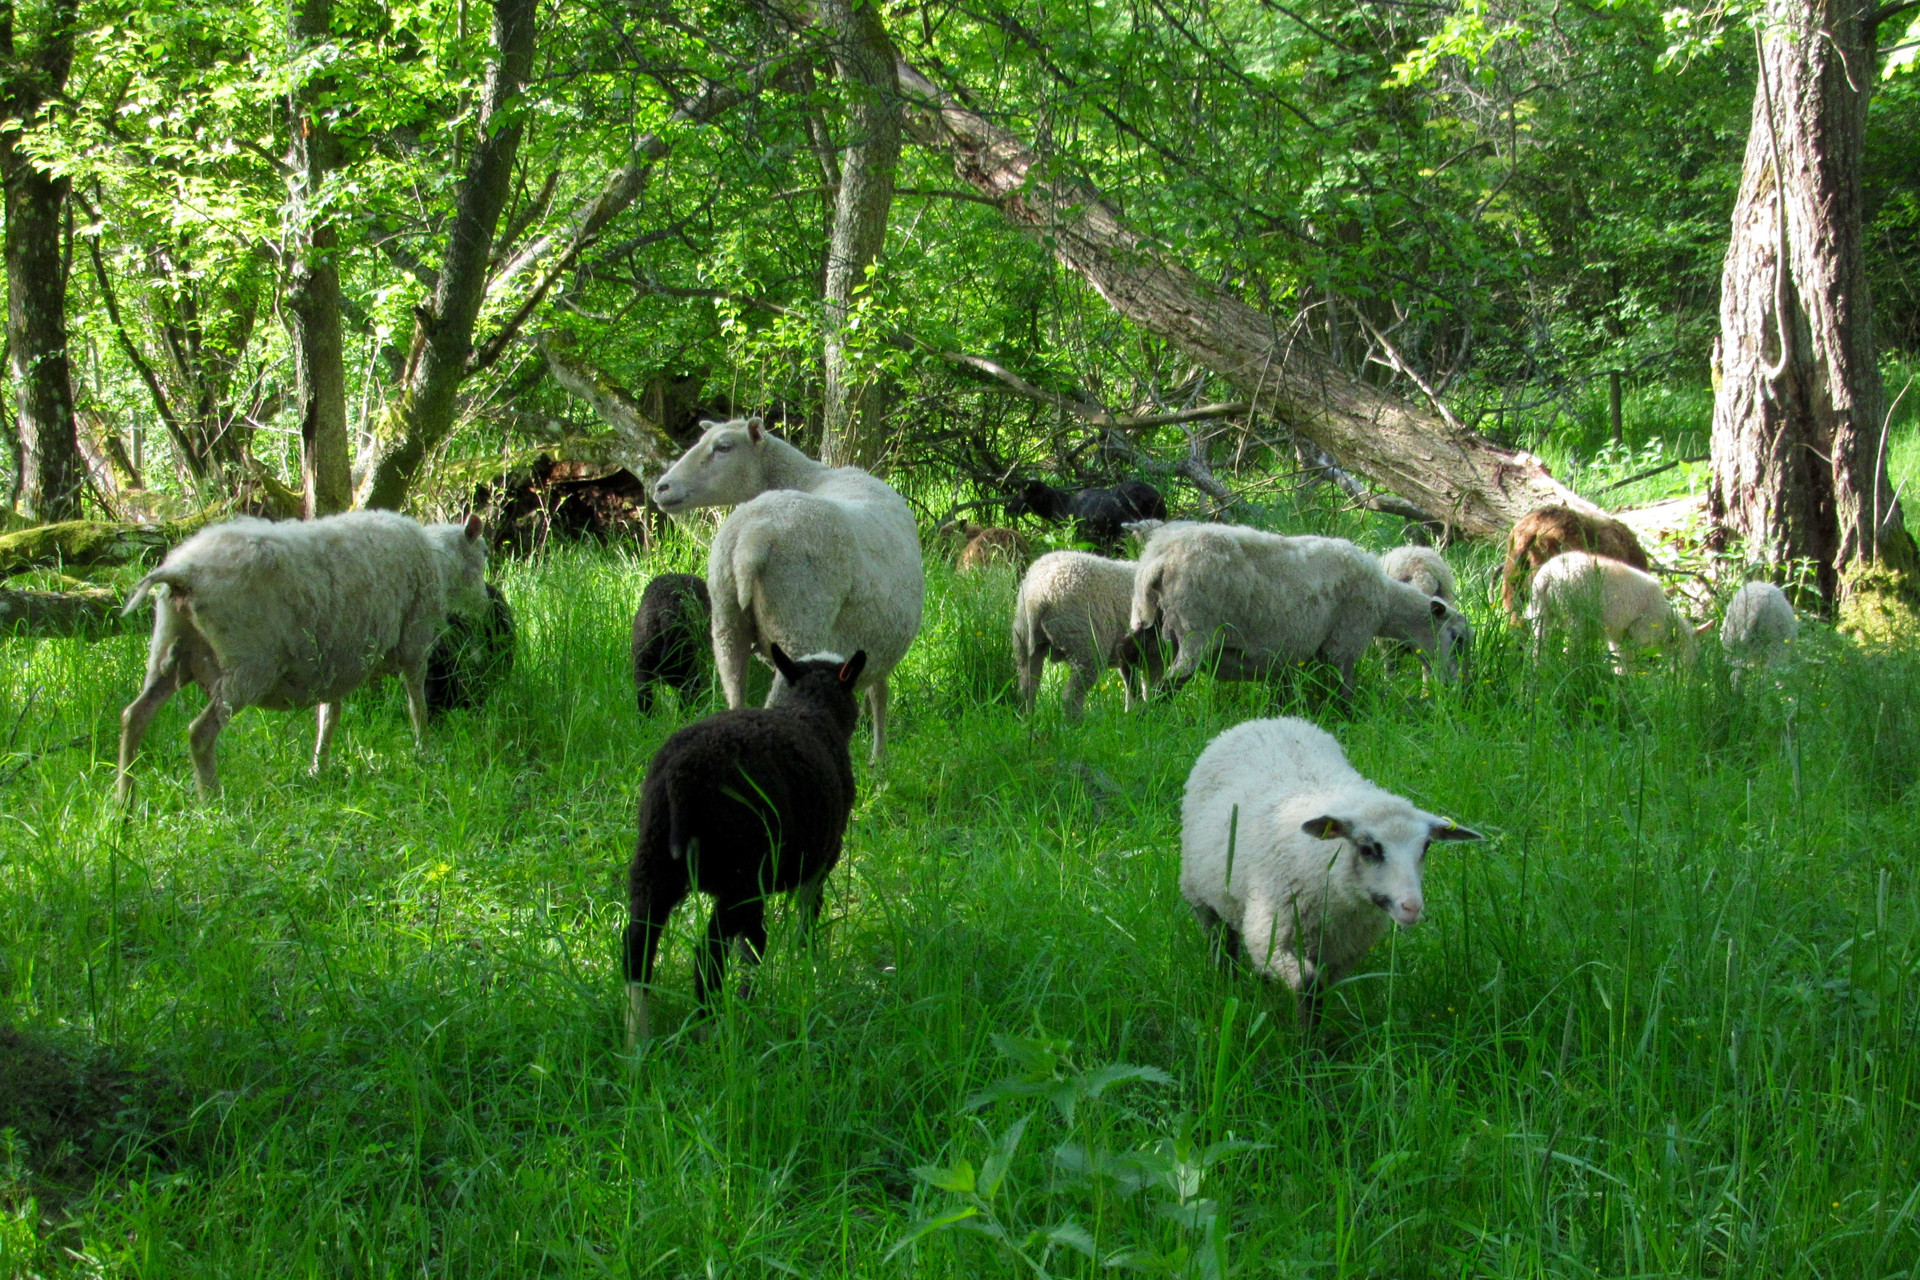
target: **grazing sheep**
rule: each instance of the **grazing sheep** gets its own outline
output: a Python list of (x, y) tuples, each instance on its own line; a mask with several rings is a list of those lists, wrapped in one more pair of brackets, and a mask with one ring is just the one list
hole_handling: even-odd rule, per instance
[(1205, 664), (1221, 679), (1260, 679), (1277, 667), (1317, 656), (1338, 668), (1344, 693), (1352, 695), (1354, 663), (1376, 635), (1406, 642), (1447, 681), (1458, 677), (1457, 648), (1472, 635), (1464, 616), (1445, 601), (1387, 577), (1375, 558), (1348, 540), (1313, 536), (1282, 536), (1236, 526), (1172, 522), (1150, 534), (1137, 573), (1129, 621), (1135, 633), (1155, 625), (1178, 653), (1166, 674), (1169, 681), (1182, 684)]
[(629, 876), (630, 920), (625, 936), (629, 1052), (649, 1034), (646, 997), (662, 932), (674, 907), (692, 891), (715, 898), (704, 949), (696, 960), (695, 999), (704, 1011), (723, 979), (727, 949), (734, 939), (744, 940), (749, 959), (757, 962), (766, 945), (765, 900), (772, 892), (798, 892), (803, 927), (809, 929), (819, 913), (825, 878), (838, 860), (856, 794), (849, 742), (859, 713), (854, 692), (867, 657), (820, 654), (793, 661), (774, 642), (769, 654), (788, 691), (778, 706), (722, 711), (681, 729), (661, 746), (648, 766), (639, 801), (637, 845)]
[(246, 517), (207, 527), (169, 553), (161, 565), (136, 584), (125, 613), (152, 591), (157, 607), (145, 682), (141, 695), (125, 708), (115, 792), (122, 804), (131, 796), (130, 766), (152, 717), (182, 684), (197, 683), (208, 693), (208, 705), (190, 728), (198, 794), (205, 800), (219, 793), (214, 751), (217, 736), (236, 711), (247, 706), (288, 709), (319, 705), (313, 772), (323, 768), (343, 698), (374, 677), (398, 672), (405, 682), (416, 744), (423, 744), (428, 718), (425, 690), (427, 655), (451, 612), (473, 613), (487, 608), (481, 521), (427, 526), (388, 511), (357, 511), (306, 522), (275, 523)]
[(1789, 644), (1797, 637), (1799, 621), (1790, 601), (1780, 588), (1770, 582), (1754, 581), (1741, 586), (1728, 603), (1720, 626), (1720, 641), (1729, 659), (1737, 669), (1760, 664), (1776, 668), (1786, 664)]
[(1391, 549), (1380, 557), (1381, 568), (1390, 579), (1417, 587), (1427, 596), (1440, 598), (1452, 603), (1457, 600), (1455, 572), (1438, 551), (1429, 546), (1407, 545)]
[[(705, 434), (656, 482), (654, 500), (668, 515), (704, 506), (735, 506), (711, 543), (707, 575), (713, 605), (712, 634), (719, 677), (731, 709), (744, 705), (749, 657), (777, 642), (791, 653), (866, 651), (864, 688), (873, 723), (872, 760), (883, 756), (889, 673), (905, 654), (921, 625), (926, 582), (912, 510), (894, 490), (859, 467), (828, 468), (763, 430), (760, 417), (720, 423), (703, 423)], [(769, 706), (783, 695), (784, 684), (775, 676)]]
[(703, 698), (710, 684), (705, 651), (711, 616), (711, 602), (705, 581), (693, 574), (668, 573), (655, 576), (647, 585), (632, 623), (631, 656), (638, 712), (643, 715), (650, 714), (655, 704), (656, 682), (663, 681), (676, 689), (683, 703)]
[(1183, 801), (1181, 892), (1205, 929), (1225, 932), (1225, 956), (1244, 955), (1261, 975), (1286, 982), (1297, 994), (1302, 1025), (1313, 1024), (1319, 992), (1338, 982), (1395, 923), (1411, 927), (1423, 916), (1422, 870), (1430, 841), (1481, 840), (1480, 834), (1417, 808), (1405, 799), (1377, 787), (1352, 768), (1335, 738), (1303, 719), (1285, 718), (1245, 722), (1218, 735), (1203, 751), (1189, 775)]
[(1536, 509), (1521, 518), (1510, 532), (1502, 579), (1502, 603), (1509, 616), (1517, 620), (1521, 615), (1515, 592), (1523, 576), (1566, 551), (1582, 551), (1620, 561), (1647, 573), (1652, 567), (1632, 530), (1621, 521), (1597, 512), (1587, 512), (1563, 505), (1548, 505)]
[(996, 564), (1017, 568), (1026, 562), (1030, 553), (1028, 540), (1013, 529), (978, 525), (964, 520), (956, 529), (964, 543), (957, 557), (957, 572), (970, 573)]
[(1124, 481), (1112, 488), (1092, 488), (1075, 491), (1056, 488), (1038, 480), (1020, 481), (1004, 508), (1009, 519), (1030, 514), (1050, 524), (1073, 522), (1077, 537), (1109, 555), (1119, 548), (1125, 523), (1146, 519), (1164, 520), (1168, 514), (1164, 497), (1151, 485), (1137, 479)]
[(1082, 719), (1086, 694), (1107, 666), (1120, 666), (1125, 707), (1131, 710), (1133, 671), (1140, 668), (1141, 694), (1145, 697), (1147, 682), (1163, 666), (1157, 636), (1136, 637), (1130, 631), (1129, 614), (1137, 565), (1072, 550), (1042, 555), (1029, 570), (1019, 587), (1012, 630), (1022, 710), (1032, 711), (1046, 660), (1065, 662), (1072, 670), (1062, 701), (1069, 721)]
[(430, 720), (449, 710), (479, 708), (511, 673), (515, 656), (516, 636), (513, 613), (502, 592), (491, 582), (486, 584), (487, 607), (476, 616), (449, 615), (446, 630), (429, 652), (425, 693)]
[(1579, 551), (1566, 551), (1544, 564), (1535, 576), (1526, 616), (1534, 629), (1536, 652), (1544, 646), (1548, 634), (1561, 630), (1571, 631), (1583, 647), (1603, 635), (1619, 669), (1624, 670), (1628, 658), (1645, 649), (1658, 646), (1690, 661), (1694, 652), (1694, 632), (1677, 615), (1657, 578), (1619, 561)]

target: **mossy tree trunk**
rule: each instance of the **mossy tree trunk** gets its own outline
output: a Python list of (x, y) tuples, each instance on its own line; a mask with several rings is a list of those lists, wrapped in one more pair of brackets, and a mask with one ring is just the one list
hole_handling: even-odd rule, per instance
[(1811, 565), (1816, 607), (1828, 613), (1845, 606), (1857, 583), (1913, 599), (1916, 553), (1887, 473), (1887, 402), (1876, 358), (1863, 239), (1862, 167), (1867, 109), (1873, 83), (1876, 10), (1872, 0), (1769, 0), (1760, 38), (1759, 79), (1723, 280), (1709, 513), (1725, 541), (1741, 539), (1748, 557), (1788, 577), (1796, 560)]

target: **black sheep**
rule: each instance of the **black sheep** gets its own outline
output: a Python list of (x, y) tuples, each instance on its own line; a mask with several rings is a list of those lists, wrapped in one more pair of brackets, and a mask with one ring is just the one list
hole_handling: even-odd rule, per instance
[(501, 591), (491, 582), (486, 584), (487, 608), (476, 616), (449, 615), (447, 628), (429, 653), (425, 689), (429, 717), (436, 717), (449, 710), (480, 707), (512, 671), (516, 641), (513, 613)]
[(684, 701), (704, 698), (710, 684), (709, 658), (710, 597), (704, 579), (692, 574), (672, 573), (655, 576), (646, 587), (632, 625), (631, 653), (638, 711), (643, 715), (650, 713), (655, 702), (655, 682), (663, 681), (677, 689)]
[(803, 927), (809, 930), (820, 909), (825, 878), (838, 860), (856, 794), (849, 744), (858, 714), (853, 688), (866, 662), (864, 649), (844, 661), (830, 654), (794, 662), (776, 645), (770, 645), (772, 660), (787, 684), (778, 704), (719, 712), (675, 732), (654, 754), (641, 788), (636, 851), (629, 873), (630, 920), (625, 937), (629, 1051), (648, 1035), (645, 989), (652, 977), (660, 936), (674, 907), (695, 890), (715, 898), (704, 947), (696, 959), (695, 1000), (704, 1011), (723, 979), (728, 945), (736, 938), (744, 940), (749, 959), (757, 962), (766, 944), (764, 901), (771, 893), (796, 891)]
[(1167, 509), (1163, 496), (1151, 485), (1139, 480), (1127, 480), (1112, 488), (1094, 488), (1072, 491), (1056, 488), (1038, 480), (1021, 481), (1004, 506), (1009, 519), (1031, 514), (1048, 523), (1074, 522), (1076, 537), (1111, 555), (1120, 547), (1125, 524), (1145, 519), (1166, 519)]

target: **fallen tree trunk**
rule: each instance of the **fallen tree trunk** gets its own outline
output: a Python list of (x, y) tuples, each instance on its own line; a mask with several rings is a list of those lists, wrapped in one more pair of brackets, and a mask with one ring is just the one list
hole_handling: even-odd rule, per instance
[(1501, 537), (1518, 518), (1539, 505), (1562, 502), (1590, 510), (1594, 506), (1557, 483), (1537, 456), (1501, 446), (1350, 376), (1277, 329), (1271, 318), (1169, 261), (1131, 230), (1091, 184), (1050, 176), (1056, 169), (1022, 139), (961, 105), (904, 60), (897, 66), (901, 89), (923, 109), (909, 112), (908, 130), (918, 143), (948, 152), (962, 181), (993, 202), (1012, 223), (1042, 238), (1058, 260), (1086, 280), (1121, 315), (1170, 341), (1232, 384), (1260, 411), (1327, 451), (1339, 464), (1467, 534)]
[(0, 536), (0, 579), (38, 569), (58, 569), (132, 563), (160, 555), (204, 526), (214, 513), (206, 512), (182, 520), (156, 524), (122, 524), (82, 520), (43, 525)]
[(91, 589), (74, 592), (0, 589), (0, 636), (27, 636), (39, 638), (69, 636), (96, 637), (128, 630), (137, 620), (122, 617), (120, 611), (124, 602), (119, 593), (103, 589)]

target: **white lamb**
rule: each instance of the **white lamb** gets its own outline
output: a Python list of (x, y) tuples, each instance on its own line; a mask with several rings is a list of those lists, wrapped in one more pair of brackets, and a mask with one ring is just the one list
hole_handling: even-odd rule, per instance
[(1045, 664), (1050, 659), (1068, 664), (1071, 672), (1062, 701), (1069, 721), (1082, 719), (1087, 692), (1110, 665), (1121, 667), (1124, 707), (1131, 710), (1133, 668), (1141, 667), (1142, 696), (1150, 673), (1158, 666), (1159, 648), (1156, 637), (1143, 644), (1130, 633), (1129, 614), (1137, 564), (1075, 551), (1060, 551), (1041, 556), (1029, 569), (1018, 590), (1012, 635), (1022, 709), (1032, 710)]
[(184, 684), (197, 683), (208, 693), (208, 705), (191, 725), (190, 740), (199, 794), (205, 799), (219, 794), (214, 743), (233, 713), (249, 705), (285, 710), (318, 705), (318, 732), (313, 765), (316, 774), (324, 765), (343, 698), (374, 677), (398, 673), (404, 680), (416, 745), (423, 744), (428, 716), (425, 689), (428, 654), (451, 612), (474, 614), (488, 607), (480, 520), (424, 527), (407, 517), (385, 511), (357, 511), (312, 521), (275, 523), (246, 517), (208, 527), (171, 551), (160, 566), (138, 583), (124, 611), (129, 612), (151, 591), (157, 608), (144, 690), (124, 711), (115, 795), (123, 804), (131, 794), (130, 766), (154, 714)]
[(1354, 665), (1376, 635), (1404, 641), (1448, 681), (1458, 676), (1457, 648), (1472, 636), (1465, 616), (1445, 601), (1387, 577), (1374, 557), (1347, 540), (1313, 536), (1281, 536), (1238, 526), (1173, 522), (1151, 532), (1139, 563), (1129, 621), (1136, 632), (1155, 625), (1178, 652), (1166, 677), (1181, 684), (1206, 664), (1222, 679), (1259, 679), (1278, 666), (1317, 656), (1338, 668), (1344, 690), (1352, 694)]
[[(766, 660), (771, 643), (792, 654), (867, 652), (867, 662), (860, 680), (873, 721), (873, 761), (883, 755), (889, 674), (903, 657), (921, 625), (925, 588), (921, 554), (913, 512), (892, 488), (858, 467), (829, 468), (764, 430), (760, 417), (703, 424), (705, 434), (655, 483), (654, 500), (668, 514), (709, 506), (735, 506), (712, 540), (706, 577), (713, 604), (711, 627), (718, 673), (731, 709), (745, 704), (748, 661), (756, 653)], [(781, 698), (785, 683), (776, 676), (768, 704)]]
[(1603, 636), (1619, 669), (1624, 670), (1628, 659), (1647, 648), (1659, 648), (1688, 661), (1694, 655), (1694, 634), (1676, 612), (1656, 577), (1617, 560), (1580, 551), (1567, 551), (1544, 563), (1534, 576), (1526, 616), (1534, 630), (1536, 651), (1544, 646), (1550, 633), (1570, 631), (1578, 644), (1586, 645)]
[(1776, 668), (1784, 665), (1788, 657), (1788, 647), (1798, 634), (1799, 621), (1790, 601), (1780, 588), (1770, 582), (1754, 581), (1743, 585), (1728, 602), (1720, 628), (1721, 643), (1731, 663), (1738, 669), (1761, 664)]
[(1312, 1025), (1318, 992), (1340, 981), (1393, 924), (1412, 926), (1423, 916), (1422, 869), (1430, 841), (1480, 840), (1480, 834), (1425, 811), (1371, 783), (1351, 767), (1335, 737), (1299, 718), (1245, 722), (1219, 735), (1203, 750), (1187, 781), (1183, 803), (1181, 892), (1205, 929), (1225, 931), (1226, 955), (1244, 954), (1259, 974), (1286, 982), (1297, 994), (1302, 1025)]
[(1407, 545), (1391, 549), (1379, 558), (1382, 569), (1390, 579), (1415, 586), (1430, 597), (1442, 598), (1452, 604), (1456, 599), (1456, 577), (1451, 567), (1438, 551), (1429, 546)]

